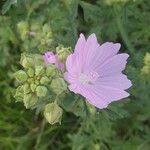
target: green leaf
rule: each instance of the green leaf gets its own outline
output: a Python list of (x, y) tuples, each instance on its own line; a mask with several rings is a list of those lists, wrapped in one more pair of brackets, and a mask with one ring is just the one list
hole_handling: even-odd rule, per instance
[(3, 6), (2, 9), (2, 13), (3, 15), (10, 9), (11, 5), (18, 3), (17, 2), (17, 0), (7, 0)]

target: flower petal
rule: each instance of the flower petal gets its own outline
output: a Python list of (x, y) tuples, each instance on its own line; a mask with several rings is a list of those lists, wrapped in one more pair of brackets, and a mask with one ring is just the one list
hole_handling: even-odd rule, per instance
[(100, 108), (103, 109), (101, 108), (106, 108), (111, 102), (116, 101), (129, 96), (129, 95), (126, 91), (113, 88), (102, 86), (98, 86), (92, 85), (94, 86), (85, 87), (85, 86), (81, 88), (83, 90), (80, 90), (80, 94), (84, 96), (88, 101), (90, 103), (96, 107)]
[(91, 69), (94, 69), (95, 68), (104, 62), (108, 59), (112, 57), (117, 54), (121, 46), (120, 43), (117, 43), (107, 42), (101, 45), (101, 46), (97, 48), (95, 53), (92, 59), (90, 66)]
[(108, 76), (110, 77), (106, 76), (108, 77), (99, 78), (97, 82), (98, 83), (104, 86), (106, 86), (119, 89), (123, 89), (123, 90), (127, 89), (132, 86), (132, 85), (131, 81), (127, 78), (127, 76), (123, 74), (118, 74), (120, 75)]
[(93, 58), (95, 54), (98, 47), (99, 47), (99, 43), (98, 43), (96, 35), (94, 33), (92, 34), (88, 37), (88, 38), (84, 48), (84, 54), (82, 60), (83, 62), (84, 60), (84, 66), (85, 70), (87, 67), (88, 69), (91, 62), (92, 60), (93, 62)]
[(108, 76), (110, 76), (121, 73), (125, 68), (127, 61), (127, 60), (129, 56), (128, 54), (120, 54), (116, 55), (106, 61), (101, 65), (100, 63), (99, 66), (98, 65), (96, 69), (95, 67), (95, 71), (98, 72), (101, 77)]

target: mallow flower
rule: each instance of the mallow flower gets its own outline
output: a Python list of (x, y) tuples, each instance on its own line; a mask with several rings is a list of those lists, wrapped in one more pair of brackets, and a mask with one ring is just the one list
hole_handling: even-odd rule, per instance
[(129, 94), (125, 90), (129, 88), (132, 85), (130, 80), (122, 72), (125, 68), (129, 55), (125, 53), (119, 54), (118, 55), (119, 48), (120, 50), (121, 45), (118, 43), (107, 42), (101, 45), (97, 42), (96, 34), (92, 34), (88, 37), (87, 41), (82, 33), (80, 36), (77, 42), (73, 53), (68, 56), (66, 62), (66, 71), (64, 75), (65, 80), (69, 83), (69, 87), (68, 85), (69, 90), (77, 94), (79, 94), (86, 98), (87, 101), (91, 104), (98, 108), (103, 109), (101, 108), (106, 108), (111, 102), (120, 100), (121, 99), (129, 96)]

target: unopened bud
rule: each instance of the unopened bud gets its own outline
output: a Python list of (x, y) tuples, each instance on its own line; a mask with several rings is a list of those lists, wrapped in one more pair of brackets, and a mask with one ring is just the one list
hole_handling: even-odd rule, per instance
[(35, 69), (35, 75), (39, 76), (43, 74), (45, 71), (44, 67), (42, 66), (36, 66)]
[(69, 47), (70, 48), (65, 48), (62, 46), (58, 46), (56, 49), (58, 56), (59, 61), (63, 63), (64, 62), (65, 62), (67, 58), (71, 53), (71, 48)]
[(24, 95), (25, 94), (30, 93), (31, 92), (30, 87), (28, 83), (25, 83), (23, 86)]
[(67, 85), (63, 78), (55, 78), (57, 79), (53, 79), (51, 83), (50, 87), (53, 92), (58, 94), (59, 92), (59, 94), (62, 93), (62, 92), (67, 90)]
[(32, 92), (35, 92), (35, 90), (37, 86), (36, 84), (32, 83), (31, 85), (30, 83), (30, 88)]
[(27, 57), (24, 55), (22, 55), (21, 58), (20, 63), (24, 68), (28, 68), (32, 67), (34, 63), (32, 58), (28, 57)]
[(25, 94), (23, 100), (24, 104), (26, 108), (30, 108), (36, 104), (38, 100), (38, 99), (36, 95), (31, 93), (32, 94)]
[(40, 83), (45, 85), (49, 83), (50, 81), (50, 79), (46, 76), (45, 76), (41, 78)]
[(141, 71), (142, 73), (146, 75), (150, 74), (150, 67), (148, 66), (144, 66)]
[(31, 68), (29, 68), (27, 72), (27, 74), (30, 76), (28, 77), (33, 77), (34, 75), (34, 70)]
[(36, 93), (38, 97), (45, 97), (47, 93), (47, 88), (44, 86), (38, 86), (36, 89)]
[(56, 68), (55, 65), (49, 64), (46, 69), (46, 75), (51, 77), (55, 76), (56, 72)]
[(48, 104), (45, 106), (44, 115), (46, 119), (49, 123), (53, 125), (53, 124), (57, 123), (61, 123), (61, 120), (63, 112), (62, 108), (61, 108), (55, 103), (51, 103), (49, 104)]
[(16, 79), (20, 82), (25, 82), (26, 81), (28, 77), (25, 71), (22, 70), (18, 70), (20, 71), (17, 71), (14, 75)]
[(145, 55), (144, 60), (145, 65), (149, 66), (150, 68), (150, 53), (146, 53), (146, 57)]

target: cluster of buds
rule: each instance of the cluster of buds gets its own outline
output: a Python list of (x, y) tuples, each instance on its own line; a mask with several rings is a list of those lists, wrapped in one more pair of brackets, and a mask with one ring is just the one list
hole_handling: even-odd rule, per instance
[(43, 49), (47, 49), (51, 46), (52, 42), (52, 31), (49, 25), (47, 24), (41, 25), (43, 24), (38, 23), (35, 21), (31, 22), (29, 26), (29, 23), (25, 21), (22, 21), (17, 24), (18, 31), (20, 35), (20, 37), (23, 42), (23, 47), (25, 50), (32, 49), (40, 49), (38, 50), (43, 51)]
[[(21, 66), (22, 65), (23, 69), (16, 72), (14, 75), (17, 81), (18, 86), (16, 90), (15, 97), (17, 100), (23, 102), (25, 107), (27, 108), (31, 108), (32, 109), (38, 107), (39, 105), (43, 106), (44, 114), (45, 117), (47, 121), (51, 124), (53, 124), (61, 121), (63, 111), (61, 107), (57, 104), (56, 99), (58, 102), (58, 96), (62, 93), (67, 90), (67, 85), (63, 78), (63, 70), (58, 66), (61, 66), (67, 57), (70, 53), (70, 48), (63, 48), (63, 46), (60, 46), (56, 48), (57, 53), (55, 55), (51, 52), (46, 52), (44, 56), (43, 55), (35, 54), (22, 54), (20, 62)], [(49, 100), (45, 102), (44, 99), (49, 99)]]
[(146, 53), (145, 57), (144, 58), (144, 65), (142, 69), (141, 68), (142, 76), (143, 74), (146, 79), (150, 79), (150, 53)]
[(19, 87), (17, 88), (15, 97), (23, 100), (24, 104), (26, 108), (30, 108), (34, 106), (38, 101), (41, 97), (45, 97), (47, 93), (48, 89), (47, 88), (53, 77), (57, 75), (57, 70), (55, 66), (51, 64), (46, 67), (45, 66), (43, 62), (42, 57), (43, 56), (35, 54), (33, 55), (27, 55), (23, 54), (20, 62), (24, 69), (18, 71), (14, 74), (19, 84)]

